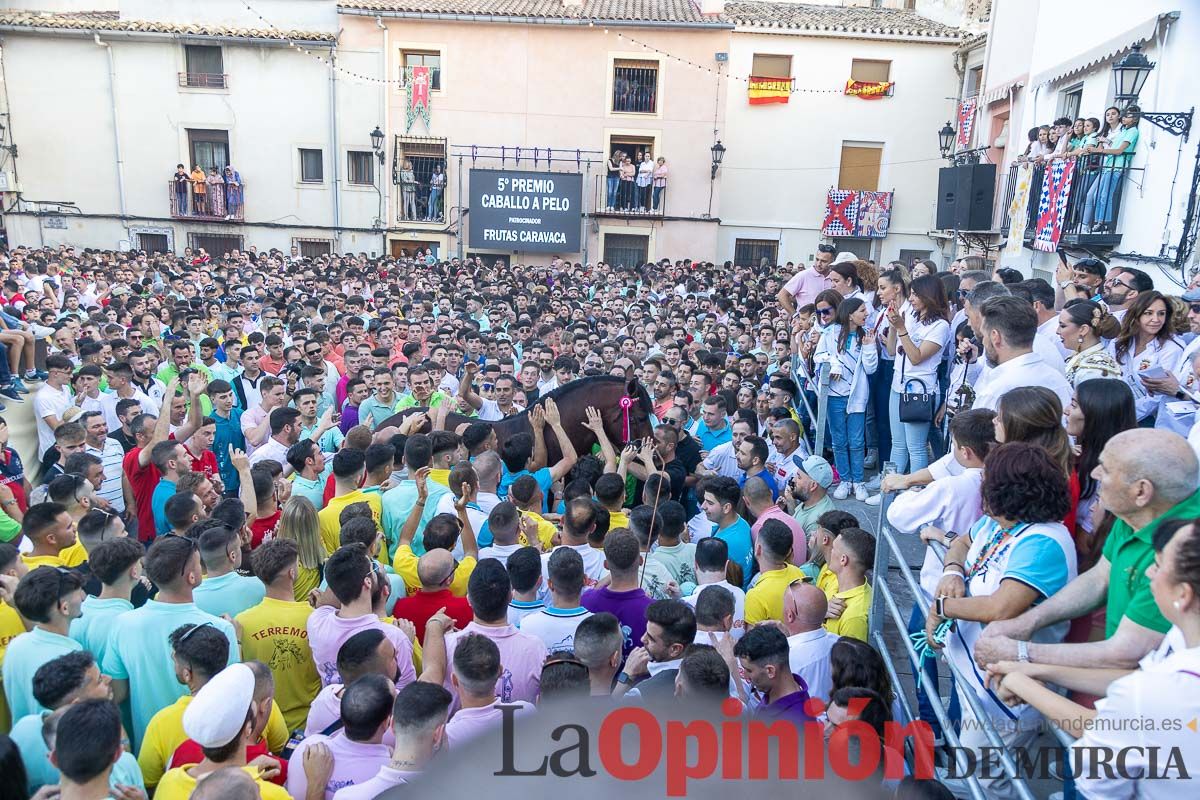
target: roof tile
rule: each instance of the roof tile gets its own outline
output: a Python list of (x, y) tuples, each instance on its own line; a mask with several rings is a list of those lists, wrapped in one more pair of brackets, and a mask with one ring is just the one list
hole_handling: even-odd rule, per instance
[(24, 11), (0, 11), (0, 25), (34, 28), (38, 27), (68, 30), (145, 32), (192, 36), (227, 36), (265, 39), (311, 41), (335, 41), (332, 33), (293, 31), (284, 31), (272, 28), (260, 29), (194, 24), (178, 24), (156, 21), (120, 19), (116, 12), (91, 12), (55, 13)]

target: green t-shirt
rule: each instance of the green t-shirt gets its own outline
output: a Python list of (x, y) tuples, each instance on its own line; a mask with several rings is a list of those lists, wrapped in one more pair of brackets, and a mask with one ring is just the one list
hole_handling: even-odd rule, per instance
[(1136, 532), (1126, 523), (1118, 518), (1114, 524), (1103, 548), (1103, 554), (1110, 564), (1110, 569), (1106, 613), (1106, 637), (1112, 637), (1123, 616), (1144, 627), (1165, 634), (1171, 626), (1158, 609), (1150, 589), (1150, 580), (1146, 575), (1147, 568), (1154, 563), (1155, 553), (1152, 543), (1153, 534), (1164, 521), (1177, 518), (1192, 519), (1200, 515), (1200, 491), (1197, 491), (1177, 505)]

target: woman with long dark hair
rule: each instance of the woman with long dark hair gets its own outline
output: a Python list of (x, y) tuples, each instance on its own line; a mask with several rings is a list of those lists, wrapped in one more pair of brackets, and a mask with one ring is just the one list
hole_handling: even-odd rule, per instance
[(928, 420), (902, 421), (900, 413), (901, 397), (905, 392), (938, 394), (937, 372), (946, 343), (950, 336), (948, 303), (942, 283), (936, 276), (926, 275), (912, 281), (908, 300), (909, 312), (902, 313), (898, 304), (890, 303), (885, 313), (890, 327), (887, 342), (888, 351), (895, 354), (896, 362), (891, 389), (889, 413), (892, 434), (891, 461), (895, 463), (899, 472), (915, 472), (925, 468), (929, 462), (927, 440), (937, 402), (930, 407)]
[(864, 502), (869, 497), (863, 479), (865, 448), (865, 413), (869, 395), (868, 377), (878, 366), (878, 350), (875, 337), (866, 327), (870, 308), (861, 297), (849, 297), (840, 303), (833, 323), (823, 333), (817, 347), (815, 362), (820, 370), (825, 362), (829, 364), (828, 385), (828, 422), (835, 464), (841, 480), (833, 494), (834, 500), (846, 499), (852, 490), (857, 501)]
[[(875, 318), (871, 326), (878, 342), (879, 363), (875, 372), (869, 376), (870, 397), (875, 423), (875, 440), (871, 443), (876, 449), (878, 463), (887, 459), (892, 447), (892, 435), (889, 410), (891, 387), (893, 379), (895, 356), (884, 344), (888, 338), (889, 325), (886, 313), (880, 312)], [(880, 274), (877, 282), (876, 301), (877, 307), (884, 309), (893, 304), (907, 312), (907, 285), (899, 269), (891, 269)]]
[(1168, 373), (1174, 372), (1182, 355), (1184, 346), (1174, 333), (1174, 307), (1164, 295), (1155, 290), (1137, 294), (1123, 318), (1120, 333), (1109, 344), (1110, 351), (1122, 371), (1122, 377), (1134, 393), (1139, 427), (1154, 427), (1156, 415), (1159, 405), (1159, 396), (1146, 387), (1140, 374), (1157, 368)]
[(1077, 497), (1075, 534), (1081, 571), (1090, 568), (1098, 558), (1103, 541), (1095, 541), (1093, 536), (1099, 529), (1093, 516), (1093, 511), (1098, 495), (1098, 483), (1092, 474), (1099, 462), (1100, 455), (1108, 441), (1117, 434), (1137, 426), (1133, 393), (1123, 381), (1113, 378), (1085, 380), (1079, 384), (1066, 413), (1066, 433), (1074, 439), (1077, 455), (1070, 476), (1072, 491)]
[(1067, 359), (1065, 373), (1068, 381), (1075, 389), (1082, 383), (1089, 380), (1121, 377), (1121, 369), (1107, 349), (1104, 340), (1113, 338), (1120, 333), (1120, 323), (1098, 303), (1090, 300), (1074, 299), (1067, 302), (1059, 315), (1057, 333), (1063, 344), (1073, 355)]

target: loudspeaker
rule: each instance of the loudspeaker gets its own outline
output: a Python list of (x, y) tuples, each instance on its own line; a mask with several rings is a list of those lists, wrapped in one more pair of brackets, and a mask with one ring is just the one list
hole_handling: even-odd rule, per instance
[(936, 227), (941, 230), (980, 231), (991, 230), (996, 176), (996, 164), (967, 164), (939, 169)]

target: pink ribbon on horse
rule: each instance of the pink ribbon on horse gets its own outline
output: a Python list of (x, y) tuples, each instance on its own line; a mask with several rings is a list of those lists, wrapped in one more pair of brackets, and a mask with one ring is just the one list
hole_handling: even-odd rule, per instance
[(623, 417), (624, 439), (624, 443), (628, 443), (630, 439), (630, 428), (629, 411), (633, 404), (634, 400), (629, 396), (624, 396), (619, 400), (619, 405), (622, 410)]

